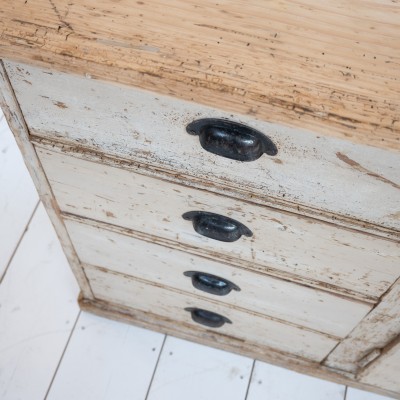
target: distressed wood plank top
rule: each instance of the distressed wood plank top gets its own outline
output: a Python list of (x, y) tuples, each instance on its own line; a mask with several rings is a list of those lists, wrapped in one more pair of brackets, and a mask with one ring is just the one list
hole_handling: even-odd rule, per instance
[(343, 0), (335, 1), (299, 0), (264, 2), (257, 0), (220, 1), (200, 0), (145, 0), (141, 1), (81, 0), (15, 0), (11, 2), (2, 0), (0, 10), (0, 57), (42, 65), (60, 70), (127, 84), (234, 112), (251, 115), (260, 119), (309, 129), (324, 135), (340, 137), (356, 142), (398, 151), (400, 147), (400, 6), (397, 0)]

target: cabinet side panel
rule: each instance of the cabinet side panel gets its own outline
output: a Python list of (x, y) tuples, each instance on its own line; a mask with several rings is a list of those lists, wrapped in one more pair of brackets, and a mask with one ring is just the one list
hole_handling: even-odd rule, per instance
[(400, 336), (395, 345), (390, 348), (390, 349), (374, 362), (369, 365), (360, 375), (360, 381), (369, 384), (393, 391), (400, 392), (400, 377), (399, 373), (400, 361)]
[(363, 358), (376, 349), (381, 349), (400, 335), (400, 278), (395, 283), (382, 299), (380, 303), (368, 314), (346, 339), (342, 341), (339, 345), (328, 357), (325, 364), (330, 367), (351, 372), (357, 372), (358, 367), (357, 363)]
[(61, 218), (59, 212), (60, 212), (40, 162), (32, 145), (29, 139), (29, 133), (25, 123), (23, 115), (14, 94), (13, 90), (2, 61), (0, 61), (0, 104), (22, 154), (27, 167), (38, 191), (40, 198), (44, 205), (60, 240), (68, 260), (81, 288), (83, 295), (87, 298), (92, 299), (93, 295), (85, 275)]

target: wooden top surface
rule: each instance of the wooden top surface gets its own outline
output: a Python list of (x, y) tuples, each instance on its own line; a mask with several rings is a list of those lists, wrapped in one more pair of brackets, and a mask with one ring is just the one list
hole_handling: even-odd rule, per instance
[(31, 63), (131, 85), (234, 112), (251, 115), (260, 119), (295, 126), (360, 143), (400, 151), (400, 0), (283, 0), (277, 1), (255, 0), (141, 0), (0, 0), (0, 57)]

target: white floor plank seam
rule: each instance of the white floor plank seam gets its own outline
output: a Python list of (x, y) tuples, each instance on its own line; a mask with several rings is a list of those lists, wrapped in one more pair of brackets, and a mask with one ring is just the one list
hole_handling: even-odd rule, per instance
[(167, 336), (165, 335), (163, 340), (159, 354), (157, 359), (153, 373), (151, 377), (149, 385), (147, 390), (146, 395), (144, 400), (148, 400), (148, 398), (151, 386), (154, 379), (155, 373), (161, 357), (161, 354), (164, 348)]
[(61, 356), (52, 378), (49, 384), (49, 386), (45, 395), (44, 400), (47, 400), (49, 394), (56, 376), (60, 367), (62, 361), (66, 352), (72, 336), (76, 328), (77, 322), (78, 324), (79, 316), (81, 315), (81, 311), (79, 311), (79, 312), (74, 323), (74, 325), (69, 336), (63, 352)]
[(4, 268), (2, 275), (0, 275), (0, 286), (2, 282), (13, 259), (15, 255), (20, 244), (29, 228), (30, 223), (40, 203), (40, 201), (38, 201), (35, 206), (24, 230), (23, 231), (21, 236), (16, 244), (16, 245), (7, 263)]
[(253, 362), (250, 374), (250, 378), (247, 386), (246, 393), (244, 399), (244, 400), (248, 400), (248, 398), (250, 387), (251, 382), (252, 382), (254, 370), (256, 361), (254, 359)]

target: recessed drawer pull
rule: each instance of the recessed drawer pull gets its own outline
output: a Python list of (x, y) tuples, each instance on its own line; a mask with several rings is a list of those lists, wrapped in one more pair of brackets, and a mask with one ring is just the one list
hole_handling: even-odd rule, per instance
[(182, 217), (186, 220), (191, 220), (195, 231), (201, 235), (217, 240), (225, 242), (233, 242), (239, 239), (243, 235), (250, 237), (254, 234), (246, 226), (239, 222), (228, 217), (213, 213), (200, 211), (191, 211), (183, 214)]
[(187, 125), (186, 129), (189, 134), (199, 136), (201, 146), (206, 150), (212, 153), (228, 158), (241, 161), (253, 161), (259, 158), (264, 153), (274, 157), (278, 152), (277, 148), (270, 138), (258, 131), (242, 124), (222, 119), (212, 119), (202, 119), (194, 121)]
[(232, 290), (240, 291), (239, 287), (233, 283), (227, 280), (214, 275), (200, 272), (196, 271), (185, 271), (184, 275), (191, 278), (193, 286), (197, 289), (205, 292), (211, 294), (222, 296), (228, 295)]
[(219, 314), (213, 312), (197, 308), (189, 307), (184, 310), (191, 313), (192, 320), (200, 324), (208, 327), (217, 328), (222, 326), (226, 323), (233, 323), (229, 319)]

